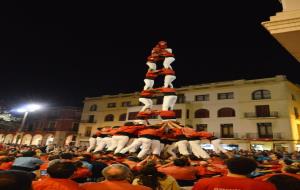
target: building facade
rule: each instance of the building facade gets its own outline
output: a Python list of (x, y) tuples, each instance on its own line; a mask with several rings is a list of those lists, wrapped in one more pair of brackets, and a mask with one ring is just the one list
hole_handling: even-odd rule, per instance
[(58, 107), (54, 108), (49, 108), (42, 111), (30, 113), (29, 114), (25, 121), (24, 128), (20, 129), (21, 122), (16, 123), (12, 122), (0, 125), (0, 142), (9, 143), (13, 143), (31, 145), (43, 145), (54, 144), (62, 146), (64, 145), (68, 145), (71, 143), (75, 144), (81, 113), (81, 109), (72, 107)]
[[(200, 131), (203, 130), (211, 132), (222, 139), (224, 146), (229, 148), (234, 147), (242, 149), (283, 149), (290, 150), (300, 149), (300, 123), (298, 110), (300, 109), (300, 87), (287, 80), (285, 76), (279, 75), (272, 78), (259, 79), (253, 80), (239, 80), (224, 82), (220, 82), (197, 85), (182, 87), (177, 89), (178, 99), (174, 110), (177, 115), (178, 121), (185, 125), (189, 125)], [(134, 120), (136, 115), (141, 108), (138, 101), (139, 93), (133, 93), (131, 94), (122, 94), (110, 96), (109, 95), (85, 99), (82, 116), (78, 133), (77, 144), (87, 144), (90, 136), (100, 127), (121, 125), (128, 120)], [(154, 109), (161, 110), (162, 97), (156, 97)], [(160, 122), (159, 117), (148, 120), (152, 123)]]

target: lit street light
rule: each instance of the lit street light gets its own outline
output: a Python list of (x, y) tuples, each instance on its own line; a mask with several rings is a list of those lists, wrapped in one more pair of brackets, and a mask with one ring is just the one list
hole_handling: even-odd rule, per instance
[(18, 144), (19, 139), (21, 139), (23, 134), (23, 132), (22, 131), (25, 125), (25, 122), (29, 112), (34, 112), (41, 109), (42, 107), (41, 105), (37, 104), (30, 104), (26, 105), (17, 109), (16, 108), (16, 112), (20, 113), (24, 113), (24, 114), (20, 128), (18, 129), (17, 136), (15, 143)]

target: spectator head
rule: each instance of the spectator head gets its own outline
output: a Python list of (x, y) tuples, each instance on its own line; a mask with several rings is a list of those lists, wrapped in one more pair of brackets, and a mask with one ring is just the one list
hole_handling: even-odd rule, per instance
[(132, 175), (130, 169), (127, 167), (121, 164), (113, 164), (109, 166), (108, 166), (102, 170), (102, 173), (106, 180), (111, 181), (121, 181), (129, 179)]
[(31, 175), (28, 173), (27, 172), (10, 170), (11, 171), (0, 171), (0, 189), (11, 190), (31, 190), (32, 188), (32, 175)]
[(55, 160), (56, 159), (60, 159), (59, 155), (51, 155), (48, 157), (48, 161)]
[(185, 166), (189, 166), (190, 164), (187, 158), (183, 157), (181, 158), (176, 159), (173, 161), (175, 166), (184, 167)]
[(249, 174), (255, 170), (257, 166), (255, 160), (249, 158), (243, 157), (233, 157), (235, 158), (231, 158), (226, 161), (226, 164), (230, 172), (230, 173), (235, 174), (241, 175), (245, 175), (245, 176)]
[(48, 167), (47, 172), (50, 176), (50, 177), (55, 178), (61, 178), (66, 179), (72, 176), (76, 169), (75, 165), (73, 163), (69, 162), (57, 162)]
[(23, 157), (32, 157), (36, 155), (36, 152), (34, 151), (29, 150), (27, 151), (22, 153)]
[(300, 180), (299, 180), (296, 178), (291, 176), (285, 175), (281, 174), (283, 175), (275, 175), (269, 178), (267, 181), (275, 185), (277, 190), (293, 190), (300, 189)]
[(300, 173), (300, 168), (296, 166), (291, 165), (286, 167), (285, 166), (284, 170), (286, 173), (297, 174), (299, 171)]
[(90, 154), (84, 154), (82, 155), (81, 155), (80, 159), (81, 161), (85, 161), (90, 162), (92, 159), (92, 155)]
[(69, 153), (62, 153), (60, 156), (61, 159), (65, 159), (72, 160), (73, 158), (73, 154)]

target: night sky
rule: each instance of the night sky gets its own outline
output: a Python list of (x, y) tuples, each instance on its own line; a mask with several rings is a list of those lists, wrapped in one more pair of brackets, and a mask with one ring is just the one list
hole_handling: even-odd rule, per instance
[(280, 74), (287, 75), (288, 79), (300, 84), (300, 78), (295, 71), (300, 71), (300, 64), (259, 24), (282, 9), (278, 0), (197, 1), (185, 1), (177, 2), (171, 1), (137, 1), (133, 3), (113, 1), (103, 4), (99, 3), (93, 4), (87, 1), (80, 1), (80, 3), (67, 2), (40, 1), (34, 2), (22, 1), (18, 2), (10, 1), (9, 5), (1, 7), (0, 16), (1, 26), (0, 45), (1, 81), (0, 100), (11, 105), (29, 101), (39, 101), (55, 106), (81, 106), (84, 97), (140, 91), (144, 84), (143, 81), (146, 70), (146, 58), (157, 41), (166, 40), (173, 50), (176, 60), (172, 65), (176, 72), (177, 78), (173, 85), (179, 86), (217, 81), (271, 77)]

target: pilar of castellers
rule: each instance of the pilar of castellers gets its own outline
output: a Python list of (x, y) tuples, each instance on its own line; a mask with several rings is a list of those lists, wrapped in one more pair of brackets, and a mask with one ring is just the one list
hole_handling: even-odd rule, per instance
[[(227, 152), (220, 144), (220, 140), (211, 133), (203, 131), (199, 132), (190, 127), (184, 126), (177, 121), (174, 109), (177, 99), (176, 90), (172, 83), (176, 78), (175, 71), (171, 65), (175, 60), (174, 54), (165, 41), (159, 41), (152, 50), (150, 56), (148, 56), (146, 64), (148, 69), (145, 75), (144, 83), (145, 83), (143, 90), (141, 91), (139, 100), (143, 105), (134, 122), (126, 122), (123, 126), (110, 128), (98, 128), (97, 133), (90, 138), (90, 145), (87, 151), (90, 152), (104, 151), (104, 153), (114, 153), (115, 155), (126, 156), (135, 155), (140, 159), (144, 159), (148, 154), (159, 159), (163, 154), (165, 158), (176, 158), (179, 156), (188, 156), (193, 155), (199, 158), (206, 159), (210, 157), (208, 153), (201, 148), (201, 140), (208, 139), (214, 147), (214, 151), (218, 154), (222, 152), (226, 154)], [(163, 102), (161, 110), (153, 110), (153, 100), (158, 96), (163, 96)], [(162, 121), (157, 124), (152, 124), (147, 120), (154, 117), (159, 117)], [(159, 78), (163, 78), (164, 82), (162, 87), (155, 88), (155, 83)]]

